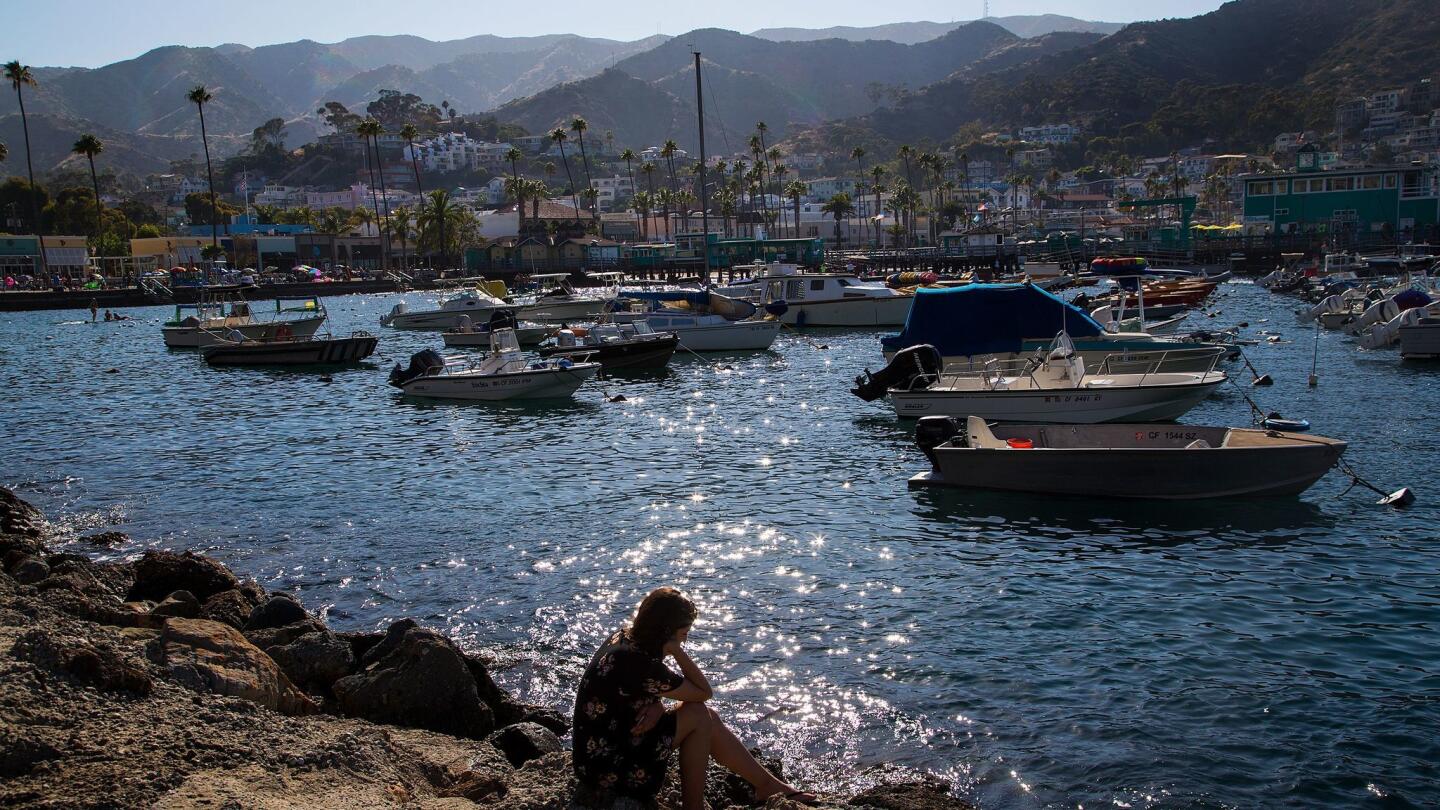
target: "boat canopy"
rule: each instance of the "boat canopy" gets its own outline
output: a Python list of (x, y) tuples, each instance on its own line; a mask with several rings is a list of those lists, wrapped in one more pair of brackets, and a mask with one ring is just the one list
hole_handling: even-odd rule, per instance
[(1038, 287), (1028, 284), (972, 284), (951, 288), (921, 288), (917, 290), (903, 331), (898, 335), (883, 337), (882, 342), (885, 351), (896, 351), (913, 345), (931, 344), (945, 357), (968, 356), (1021, 352), (1024, 340), (1050, 339), (1062, 330), (1075, 338), (1099, 337), (1105, 334), (1101, 325), (1079, 308)]

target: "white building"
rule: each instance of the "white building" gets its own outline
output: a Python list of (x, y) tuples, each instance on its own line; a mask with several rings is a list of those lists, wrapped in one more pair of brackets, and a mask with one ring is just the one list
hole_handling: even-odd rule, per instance
[(307, 191), (305, 187), (288, 186), (277, 184), (266, 184), (261, 191), (255, 194), (252, 199), (254, 204), (261, 205), (275, 206), (285, 208), (302, 206), (307, 204)]
[(1025, 127), (1019, 131), (1019, 138), (1024, 141), (1034, 143), (1061, 144), (1070, 142), (1080, 135), (1080, 128), (1070, 124), (1048, 124), (1043, 126)]
[(353, 210), (359, 207), (373, 207), (370, 200), (369, 186), (362, 183), (357, 183), (346, 189), (335, 191), (305, 191), (305, 206), (314, 209), (324, 209), (334, 207), (339, 207), (348, 210)]
[(856, 195), (856, 182), (853, 178), (843, 177), (826, 177), (803, 181), (809, 190), (808, 196), (813, 199), (822, 200), (827, 200), (839, 193), (849, 194), (853, 199)]
[(506, 164), (505, 155), (513, 145), (506, 143), (496, 143), (474, 140), (459, 132), (449, 132), (415, 144), (413, 148), (407, 146), (404, 151), (406, 160), (415, 159), (429, 172), (451, 172), (477, 169), (496, 170)]

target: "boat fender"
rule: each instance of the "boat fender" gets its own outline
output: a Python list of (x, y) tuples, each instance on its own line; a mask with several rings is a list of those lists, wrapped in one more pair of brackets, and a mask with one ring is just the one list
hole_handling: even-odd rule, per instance
[(1034, 449), (1033, 441), (1025, 438), (1012, 437), (1005, 440), (1007, 445), (1010, 449)]

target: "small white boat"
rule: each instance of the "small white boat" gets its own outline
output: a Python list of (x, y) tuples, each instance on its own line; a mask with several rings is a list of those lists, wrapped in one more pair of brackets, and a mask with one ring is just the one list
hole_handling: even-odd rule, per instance
[(927, 344), (900, 351), (884, 370), (857, 378), (853, 393), (869, 401), (888, 394), (898, 417), (973, 415), (1010, 422), (1048, 422), (1082, 424), (1129, 421), (1170, 421), (1181, 417), (1227, 380), (1224, 372), (1213, 370), (1199, 372), (1110, 373), (1107, 362), (1091, 373), (1065, 333), (1060, 333), (1048, 354), (1019, 363), (992, 360), (978, 371), (959, 372), (943, 368), (939, 352)]
[(916, 442), (933, 466), (910, 479), (911, 486), (942, 486), (1106, 498), (1181, 500), (1230, 497), (1294, 496), (1308, 489), (1339, 461), (1347, 443), (1319, 436), (1304, 436), (1272, 430), (1178, 425), (1119, 424), (1084, 426), (1065, 424), (991, 426), (977, 416), (961, 417), (924, 417), (917, 425)]
[(1440, 359), (1440, 317), (1426, 317), (1415, 324), (1400, 327), (1399, 332), (1400, 352), (1402, 359)]
[[(555, 323), (597, 320), (615, 299), (617, 291), (613, 284), (591, 291), (578, 291), (570, 285), (568, 273), (554, 274), (538, 274), (531, 277), (535, 281), (541, 283), (554, 282), (555, 286), (534, 296), (514, 298), (517, 317), (524, 320), (546, 323)], [(609, 281), (620, 277), (619, 273), (597, 273), (592, 275)]]
[(679, 337), (679, 349), (691, 352), (723, 352), (764, 350), (771, 347), (782, 326), (781, 320), (771, 318), (756, 319), (757, 307), (752, 303), (727, 297), (714, 292), (700, 292), (689, 290), (668, 294), (656, 302), (673, 304), (655, 309), (623, 310), (611, 314), (616, 323), (647, 322), (655, 332), (674, 333)]
[(720, 294), (749, 301), (763, 307), (776, 305), (783, 323), (801, 326), (899, 326), (904, 324), (914, 298), (913, 293), (890, 288), (882, 283), (863, 281), (853, 274), (807, 272), (793, 264), (775, 263), (735, 267), (737, 272), (751, 271), (750, 277), (716, 289)]
[(503, 401), (521, 399), (569, 398), (587, 380), (595, 376), (601, 367), (600, 363), (567, 359), (539, 361), (527, 361), (521, 352), (513, 330), (502, 328), (492, 331), (491, 353), (477, 363), (468, 357), (445, 358), (433, 350), (426, 350), (413, 355), (408, 369), (396, 364), (388, 382), (409, 395), (441, 399), (486, 401)]
[(490, 346), (491, 324), (505, 324), (514, 329), (517, 340), (521, 346), (534, 346), (542, 342), (556, 331), (555, 326), (526, 321), (517, 322), (508, 317), (497, 318), (493, 314), (491, 320), (476, 327), (467, 316), (461, 316), (459, 325), (442, 333), (442, 338), (446, 347), (486, 347)]
[(432, 330), (452, 329), (460, 326), (460, 317), (467, 317), (473, 322), (487, 322), (494, 312), (511, 308), (510, 304), (477, 287), (467, 287), (440, 301), (436, 308), (411, 312), (405, 301), (396, 304), (390, 312), (380, 318), (381, 325), (399, 329)]
[(257, 341), (281, 339), (310, 339), (326, 320), (325, 308), (317, 296), (276, 298), (274, 314), (266, 318), (256, 317), (252, 303), (237, 296), (208, 296), (198, 303), (177, 305), (174, 318), (162, 325), (162, 335), (166, 346), (172, 348), (200, 348), (218, 343), (239, 340)]

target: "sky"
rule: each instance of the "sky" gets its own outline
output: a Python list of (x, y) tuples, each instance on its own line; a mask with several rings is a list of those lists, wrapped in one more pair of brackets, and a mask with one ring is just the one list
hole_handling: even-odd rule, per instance
[[(9, 0), (0, 21), (0, 62), (16, 59), (33, 66), (97, 66), (134, 57), (160, 45), (206, 46), (232, 42), (255, 46), (305, 39), (328, 42), (366, 34), (412, 34), (440, 41), (482, 34), (521, 36), (562, 33), (630, 40), (661, 33), (672, 35), (703, 27), (719, 27), (744, 32), (773, 27), (865, 26), (917, 20), (958, 21), (982, 17), (982, 0), (912, 0), (901, 9), (871, 0), (829, 0), (823, 3), (727, 0), (723, 2), (677, 3), (672, 0), (624, 0), (614, 3), (557, 0), (539, 5), (501, 1), (447, 0), (246, 0), (242, 2), (176, 2), (172, 0), (38, 0)], [(1216, 9), (1220, 0), (990, 0), (990, 15), (1057, 13), (1084, 19), (1121, 22), (1168, 17), (1189, 17)]]

